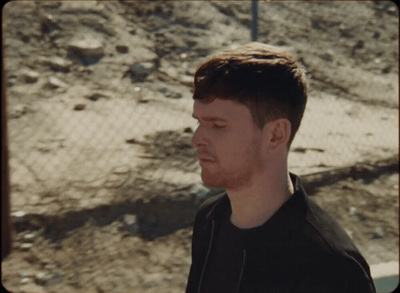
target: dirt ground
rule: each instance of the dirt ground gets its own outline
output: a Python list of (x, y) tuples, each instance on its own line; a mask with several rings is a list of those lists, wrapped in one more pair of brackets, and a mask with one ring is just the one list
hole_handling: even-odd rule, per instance
[[(233, 47), (250, 41), (251, 3), (244, 1), (227, 2), (169, 1), (14, 1), (3, 8), (3, 49), (7, 106), (11, 205), (14, 230), (12, 252), (2, 263), (2, 285), (11, 292), (184, 292), (191, 259), (191, 226), (199, 204), (216, 191), (201, 184), (195, 150), (189, 145), (195, 126), (192, 117), (191, 83), (195, 68), (205, 56), (222, 48)], [(259, 2), (259, 41), (287, 47), (298, 57), (307, 69), (310, 85), (309, 101), (302, 126), (293, 144), (289, 158), (291, 171), (303, 178), (309, 195), (339, 221), (353, 239), (370, 265), (399, 260), (398, 120), (398, 8), (390, 2)]]
[[(151, 240), (134, 235), (118, 220), (105, 225), (96, 222), (93, 218), (80, 227), (68, 232), (65, 236), (54, 239), (48, 234), (53, 232), (42, 233), (33, 231), (40, 235), (35, 238), (33, 247), (28, 251), (15, 250), (3, 264), (3, 284), (13, 292), (183, 292), (190, 264), (190, 252), (191, 228), (178, 229), (170, 234)], [(365, 184), (360, 184), (357, 180), (347, 179), (331, 186), (322, 188), (315, 193), (313, 197), (323, 207), (337, 218), (354, 240), (370, 264), (398, 260), (398, 174), (385, 174)], [(15, 238), (15, 246), (22, 244), (24, 235), (33, 232), (28, 230), (18, 233)], [(30, 284), (29, 279), (35, 280)]]

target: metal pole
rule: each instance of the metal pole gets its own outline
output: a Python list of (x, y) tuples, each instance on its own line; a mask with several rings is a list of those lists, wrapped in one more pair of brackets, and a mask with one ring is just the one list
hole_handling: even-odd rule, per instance
[(1, 141), (1, 200), (2, 204), (1, 211), (1, 256), (2, 260), (6, 258), (10, 253), (12, 246), (12, 225), (10, 217), (10, 199), (8, 159), (8, 148), (7, 133), (6, 104), (5, 87), (6, 83), (5, 74), (4, 68), (2, 68), (2, 74), (1, 117), (1, 126), (2, 130)]
[(258, 0), (252, 0), (252, 16), (251, 35), (251, 40), (253, 41), (257, 41), (258, 37)]

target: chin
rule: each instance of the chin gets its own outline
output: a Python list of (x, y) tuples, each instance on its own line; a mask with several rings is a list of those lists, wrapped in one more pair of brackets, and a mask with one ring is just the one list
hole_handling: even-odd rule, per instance
[(218, 175), (205, 174), (203, 171), (201, 174), (201, 178), (204, 184), (211, 187), (218, 188), (225, 188), (225, 185), (223, 181)]
[(237, 173), (211, 172), (207, 171), (203, 169), (201, 172), (201, 178), (204, 184), (211, 187), (217, 188), (230, 189), (234, 189), (241, 188), (248, 185), (252, 182), (251, 178), (250, 173), (237, 172)]

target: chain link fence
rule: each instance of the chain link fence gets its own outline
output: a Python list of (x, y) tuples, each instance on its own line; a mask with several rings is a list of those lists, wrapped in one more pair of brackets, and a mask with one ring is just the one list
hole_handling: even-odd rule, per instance
[[(181, 189), (199, 181), (199, 169), (189, 140), (196, 127), (192, 119), (191, 82), (195, 68), (207, 54), (219, 49), (247, 42), (250, 37), (250, 17), (252, 12), (250, 3), (237, 3), (230, 5), (215, 2), (205, 8), (184, 4), (191, 9), (198, 9), (200, 15), (206, 16), (208, 12), (218, 15), (219, 26), (211, 24), (209, 18), (186, 18), (186, 13), (173, 4), (151, 3), (112, 4), (99, 2), (75, 3), (57, 2), (41, 3), (16, 2), (5, 7), (5, 45), (6, 93), (8, 110), (9, 162), (13, 211), (22, 210), (28, 213), (57, 214), (70, 210), (85, 209), (139, 197), (143, 189), (159, 186), (159, 192), (167, 194), (161, 185), (166, 184), (172, 189)], [(348, 16), (349, 8), (343, 11), (326, 4), (318, 4), (319, 13), (313, 4), (294, 15), (297, 26), (284, 23), (286, 14), (297, 8), (295, 4), (285, 4), (282, 20), (273, 14), (282, 4), (258, 3), (258, 41), (287, 46), (300, 59), (309, 72), (310, 86), (310, 99), (303, 123), (290, 154), (290, 167), (295, 173), (306, 174), (346, 166), (359, 162), (389, 157), (396, 153), (397, 145), (396, 79), (398, 70), (389, 68), (390, 54), (397, 52), (395, 40), (390, 41), (390, 33), (377, 31), (367, 34), (371, 41), (360, 41), (353, 37), (358, 29)], [(391, 13), (391, 7), (370, 4), (375, 10), (360, 5), (360, 14), (374, 13), (374, 22), (382, 21), (383, 13)], [(388, 49), (387, 55), (380, 51), (368, 66), (361, 62), (371, 53), (364, 49), (368, 46), (372, 48), (383, 46)], [(221, 46), (206, 46), (220, 31), (235, 28), (238, 32), (229, 31), (217, 41)], [(330, 34), (338, 34), (344, 42), (335, 47), (330, 46), (336, 38)], [(103, 20), (111, 17), (112, 11), (118, 12), (114, 22), (107, 24)], [(168, 31), (165, 27), (167, 16), (172, 16), (173, 25)], [(310, 46), (306, 38), (313, 38), (315, 33), (314, 45)], [(380, 70), (387, 73), (384, 77), (374, 74)], [(311, 21), (301, 22), (301, 13)], [(348, 58), (348, 63), (340, 64), (340, 58)], [(193, 49), (182, 48), (182, 42)], [(379, 39), (387, 40), (382, 46)], [(176, 48), (168, 53), (167, 47)], [(336, 26), (332, 31), (328, 25)], [(173, 44), (167, 43), (168, 36)]]
[[(211, 190), (201, 185), (195, 149), (189, 143), (196, 126), (192, 118), (191, 81), (196, 67), (210, 52), (250, 41), (251, 5), (245, 2), (180, 3), (142, 2), (50, 2), (11, 2), (4, 7), (4, 65), (6, 76), (4, 80), (7, 111), (11, 212), (17, 231), (46, 226), (70, 232), (91, 219), (97, 223), (110, 224), (124, 214), (137, 213), (143, 226), (150, 231), (146, 235), (152, 239), (191, 224), (198, 199)], [(291, 170), (301, 175), (326, 171), (359, 163), (384, 160), (398, 153), (398, 68), (392, 65), (394, 56), (398, 55), (396, 20), (391, 7), (372, 3), (357, 6), (360, 16), (352, 17), (354, 7), (338, 3), (275, 3), (259, 2), (258, 7), (258, 41), (286, 46), (300, 59), (307, 69), (310, 81), (310, 99), (301, 128), (295, 140), (289, 157)], [(358, 27), (360, 17), (374, 21), (374, 28), (385, 25), (393, 30)]]

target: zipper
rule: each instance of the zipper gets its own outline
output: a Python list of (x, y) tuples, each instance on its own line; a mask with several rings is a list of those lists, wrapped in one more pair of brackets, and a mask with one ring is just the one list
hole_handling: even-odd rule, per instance
[(242, 265), (239, 277), (237, 288), (235, 292), (238, 293), (240, 288), (240, 286), (242, 279), (244, 269), (246, 260), (246, 251), (244, 248), (243, 253), (243, 258)]
[(204, 264), (203, 266), (201, 275), (198, 287), (197, 293), (200, 293), (201, 287), (202, 282), (205, 271), (205, 270), (207, 263), (211, 250), (212, 242), (214, 234), (214, 228), (215, 224), (213, 219), (212, 223), (211, 236), (207, 252)]

